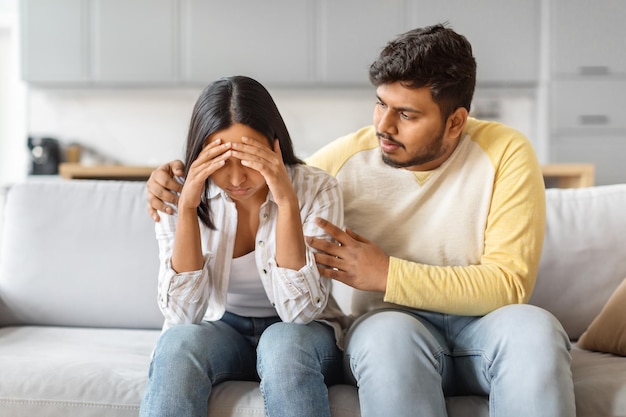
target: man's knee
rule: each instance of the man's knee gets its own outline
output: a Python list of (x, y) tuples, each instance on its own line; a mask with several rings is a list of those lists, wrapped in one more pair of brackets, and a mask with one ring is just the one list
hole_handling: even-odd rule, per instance
[(492, 313), (498, 315), (497, 320), (501, 323), (499, 327), (501, 331), (506, 337), (513, 338), (517, 344), (521, 345), (541, 343), (543, 345), (569, 345), (568, 337), (559, 321), (548, 311), (536, 306), (525, 304), (516, 304), (503, 307)]

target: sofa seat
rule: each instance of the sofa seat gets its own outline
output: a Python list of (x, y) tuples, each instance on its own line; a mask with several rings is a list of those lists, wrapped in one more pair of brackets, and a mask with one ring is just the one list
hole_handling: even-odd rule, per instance
[[(10, 417), (48, 416), (53, 417), (69, 416), (94, 417), (136, 417), (145, 387), (151, 352), (160, 334), (159, 330), (140, 330), (38, 326), (8, 326), (0, 329), (0, 365), (2, 370), (0, 380), (0, 415)], [(257, 382), (229, 381), (215, 386), (209, 401), (209, 417), (264, 416), (263, 402)], [(357, 389), (350, 385), (336, 385), (329, 388), (332, 417), (360, 417)], [(488, 417), (485, 397), (454, 397), (446, 399), (450, 417), (461, 416), (469, 409), (475, 409), (474, 417)]]
[(41, 326), (0, 327), (0, 415), (10, 417), (55, 416), (134, 417), (138, 415), (138, 405), (144, 391), (151, 351), (160, 333), (156, 330), (101, 329)]
[(626, 358), (605, 353), (588, 351), (574, 346), (572, 350), (572, 368), (576, 400), (577, 416), (583, 417), (626, 417)]

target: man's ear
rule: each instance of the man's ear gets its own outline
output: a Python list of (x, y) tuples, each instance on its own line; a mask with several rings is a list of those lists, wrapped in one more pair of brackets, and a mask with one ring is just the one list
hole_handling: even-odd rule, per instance
[(456, 138), (460, 136), (463, 130), (468, 117), (468, 113), (467, 109), (463, 107), (459, 107), (448, 117), (447, 126), (448, 132), (448, 136)]

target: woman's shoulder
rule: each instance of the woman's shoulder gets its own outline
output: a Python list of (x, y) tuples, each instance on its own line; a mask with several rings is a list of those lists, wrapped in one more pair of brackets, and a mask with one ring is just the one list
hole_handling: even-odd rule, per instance
[(293, 165), (287, 167), (291, 177), (293, 185), (297, 189), (302, 187), (307, 188), (335, 186), (338, 186), (337, 180), (330, 174), (320, 168), (304, 164), (299, 164)]

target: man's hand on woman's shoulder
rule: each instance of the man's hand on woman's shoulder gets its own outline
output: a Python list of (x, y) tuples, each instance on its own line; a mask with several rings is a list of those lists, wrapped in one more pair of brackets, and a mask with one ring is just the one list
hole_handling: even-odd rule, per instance
[(165, 203), (178, 204), (178, 195), (175, 193), (180, 193), (182, 189), (182, 185), (174, 177), (184, 175), (184, 165), (182, 161), (178, 160), (174, 160), (160, 166), (151, 173), (146, 185), (146, 197), (148, 204), (148, 212), (155, 222), (161, 221), (157, 211), (160, 211), (172, 214), (172, 208)]

